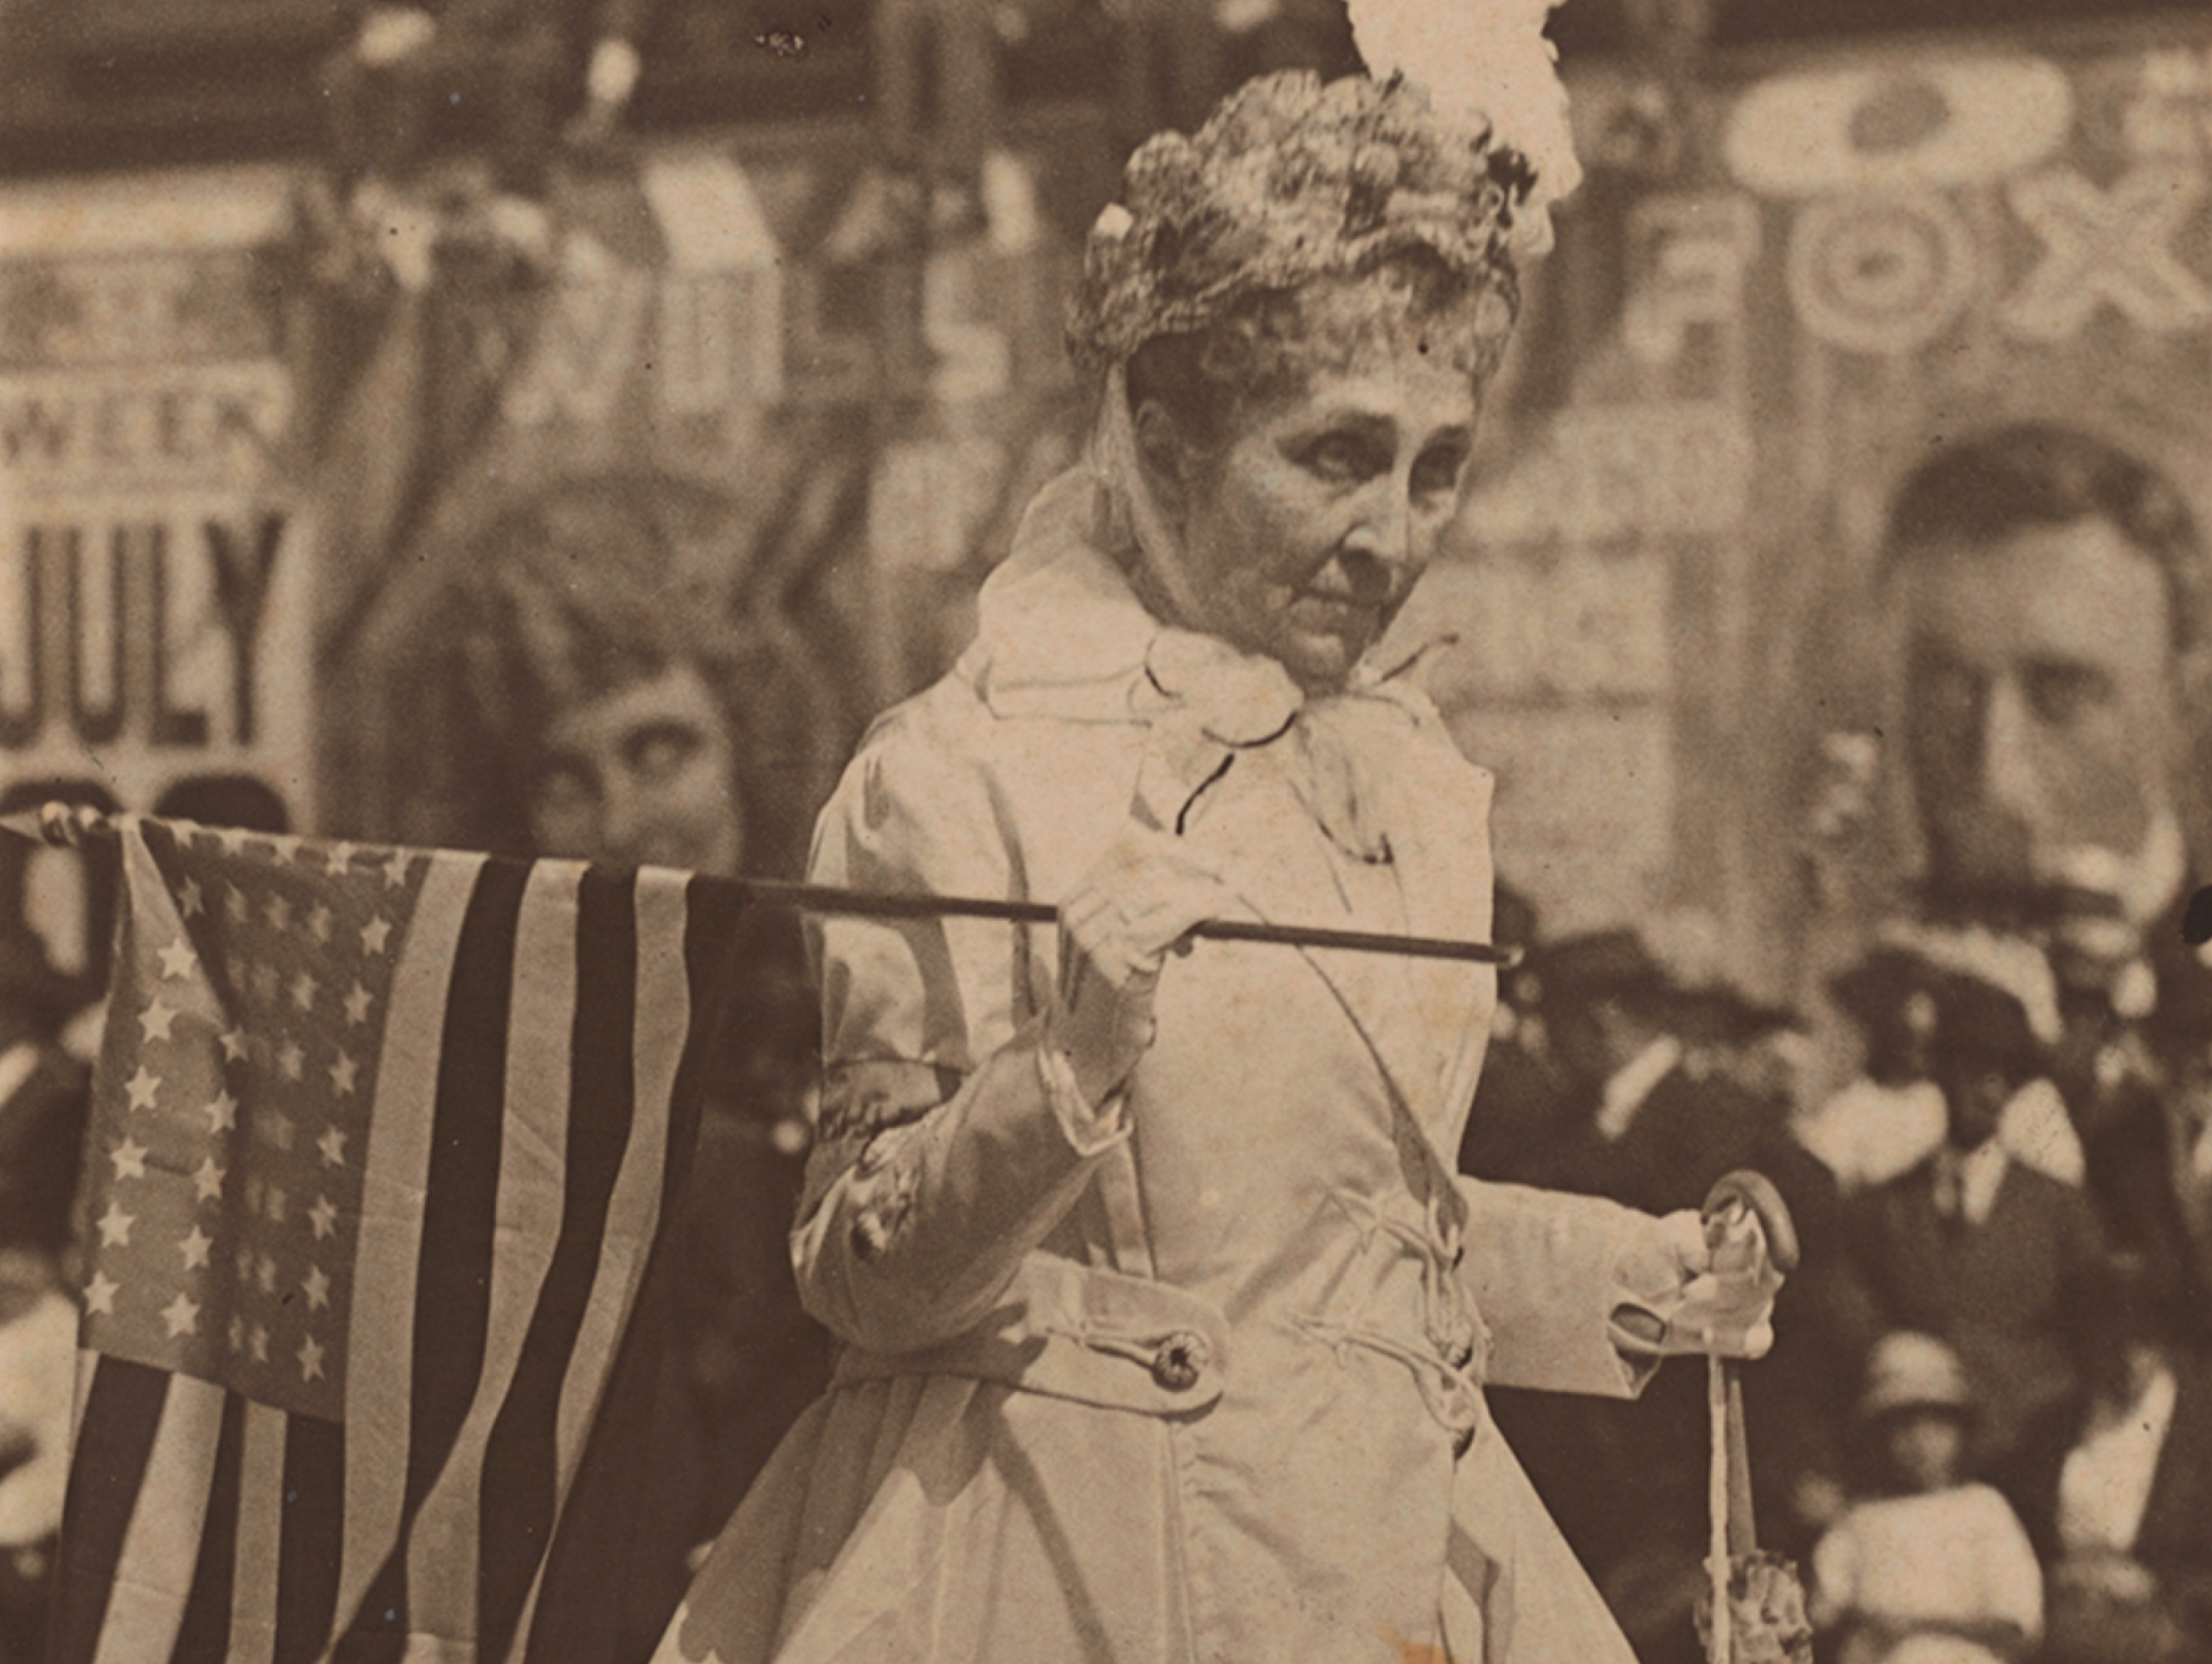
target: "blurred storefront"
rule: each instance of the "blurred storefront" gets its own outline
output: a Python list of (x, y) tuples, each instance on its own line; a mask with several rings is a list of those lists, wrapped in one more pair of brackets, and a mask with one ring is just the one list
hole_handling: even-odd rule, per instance
[[(548, 252), (521, 259), (471, 221), (468, 132), (437, 224), (383, 228), (422, 241), (423, 282), (331, 218), (312, 113), (282, 81), (327, 47), (335, 7), (262, 7), (261, 94), (226, 93), (211, 41), (255, 9), (240, 1), (164, 33), (96, 6), (18, 76), (18, 156), (0, 209), (0, 790), (155, 806), (188, 781), (224, 781), (301, 830), (453, 841), (486, 835), (466, 803), (473, 760), (439, 741), (433, 652), (444, 592), (485, 527), (549, 491), (647, 481), (679, 562), (716, 580), (732, 612), (784, 643), (792, 687), (766, 688), (794, 794), (819, 791), (871, 715), (948, 664), (1027, 495), (1075, 457), (1084, 412), (1057, 346), (1061, 295), (1138, 117), (1194, 94), (1127, 52), (1127, 17), (1067, 3), (993, 13), (1004, 100), (957, 216), (915, 185), (869, 101), (886, 69), (859, 49), (865, 8), (826, 8), (813, 50), (757, 9), (671, 8), (650, 47), (637, 135), (555, 167)], [(1912, 859), (1893, 791), (1873, 556), (1890, 483), (1933, 436), (1998, 414), (2061, 413), (2136, 444), (2210, 497), (2212, 23), (2184, 13), (1904, 35), (1758, 42), (1744, 7), (1570, 7), (1561, 20), (1590, 179), (1531, 282), (1525, 330), (1487, 413), (1480, 483), (1458, 544), (1401, 625), (1468, 753), (1498, 770), (1500, 867), (1559, 929), (1682, 919), (1736, 980), (1784, 995)], [(1292, 6), (1226, 8), (1211, 76), (1341, 52)], [(15, 875), (2, 894), (68, 962), (100, 939), (98, 915)], [(156, 166), (160, 102), (196, 88), (199, 147), (273, 149), (252, 160)], [(95, 99), (101, 52), (141, 81)], [(909, 100), (937, 132), (943, 88)]]

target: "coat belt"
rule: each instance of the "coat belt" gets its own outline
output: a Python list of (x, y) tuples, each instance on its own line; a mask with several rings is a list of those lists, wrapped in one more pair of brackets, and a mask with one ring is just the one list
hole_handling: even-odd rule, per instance
[(940, 1375), (979, 1380), (1095, 1406), (1163, 1416), (1183, 1415), (1208, 1407), (1221, 1395), (1228, 1359), (1228, 1325), (1218, 1303), (1172, 1284), (1084, 1265), (1040, 1251), (1027, 1254), (995, 1309), (981, 1324), (951, 1342), (891, 1354), (848, 1347), (838, 1362), (836, 1385), (915, 1376)]

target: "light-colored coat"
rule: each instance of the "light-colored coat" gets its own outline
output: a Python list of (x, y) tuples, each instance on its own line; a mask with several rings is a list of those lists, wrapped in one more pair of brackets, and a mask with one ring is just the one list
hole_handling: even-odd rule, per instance
[[(1450, 1170), (1488, 1034), (1495, 974), (1467, 964), (1203, 941), (1163, 975), (1155, 1042), (1133, 1075), (1121, 1121), (1091, 1122), (1049, 1091), (1032, 1044), (1057, 969), (1054, 932), (988, 922), (826, 920), (817, 930), (830, 1081), (795, 1257), (806, 1303), (848, 1344), (837, 1378), (739, 1509), (663, 1644), (662, 1661), (1184, 1664), (1286, 1661), (1626, 1662), (1627, 1649), (1484, 1412), (1482, 1380), (1625, 1395), (1638, 1384), (1607, 1327), (1620, 1306), (1655, 1302), (1620, 1279), (1644, 1217), (1595, 1201), (1471, 1182)], [(1176, 830), (1222, 874), (1249, 917), (1349, 928), (1480, 938), (1489, 928), (1488, 777), (1462, 761), (1424, 698), (1386, 685), (1304, 705), (1251, 661), (1154, 622), (1086, 536), (1088, 489), (1073, 476), (1048, 489), (985, 598), (980, 639), (950, 677), (878, 723), (819, 823), (812, 877), (863, 888), (1057, 900), (1133, 819)]]

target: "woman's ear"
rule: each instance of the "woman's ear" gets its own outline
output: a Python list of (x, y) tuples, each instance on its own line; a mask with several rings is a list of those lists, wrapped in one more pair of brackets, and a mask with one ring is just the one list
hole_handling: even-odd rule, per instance
[(1191, 453), (1180, 422), (1159, 399), (1146, 398), (1138, 406), (1133, 417), (1133, 433), (1138, 459), (1157, 505), (1171, 525), (1180, 528), (1185, 519), (1189, 494)]

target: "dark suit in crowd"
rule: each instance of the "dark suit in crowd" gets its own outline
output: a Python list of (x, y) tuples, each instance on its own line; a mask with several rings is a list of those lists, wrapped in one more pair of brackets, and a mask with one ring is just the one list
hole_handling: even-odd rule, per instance
[(2008, 1160), (1986, 1218), (1973, 1222), (1946, 1199), (1942, 1151), (1901, 1176), (1851, 1199), (1844, 1215), (1851, 1301), (1844, 1326), (1867, 1345), (1886, 1330), (1911, 1329), (1936, 1335), (1950, 1344), (1965, 1362), (1982, 1410), (1976, 1450), (1982, 1474), (2004, 1491), (2040, 1549), (2051, 1544), (2058, 1466), (2084, 1394), (2080, 1327), (2104, 1266), (2103, 1233), (2094, 1209), (2082, 1191)]

